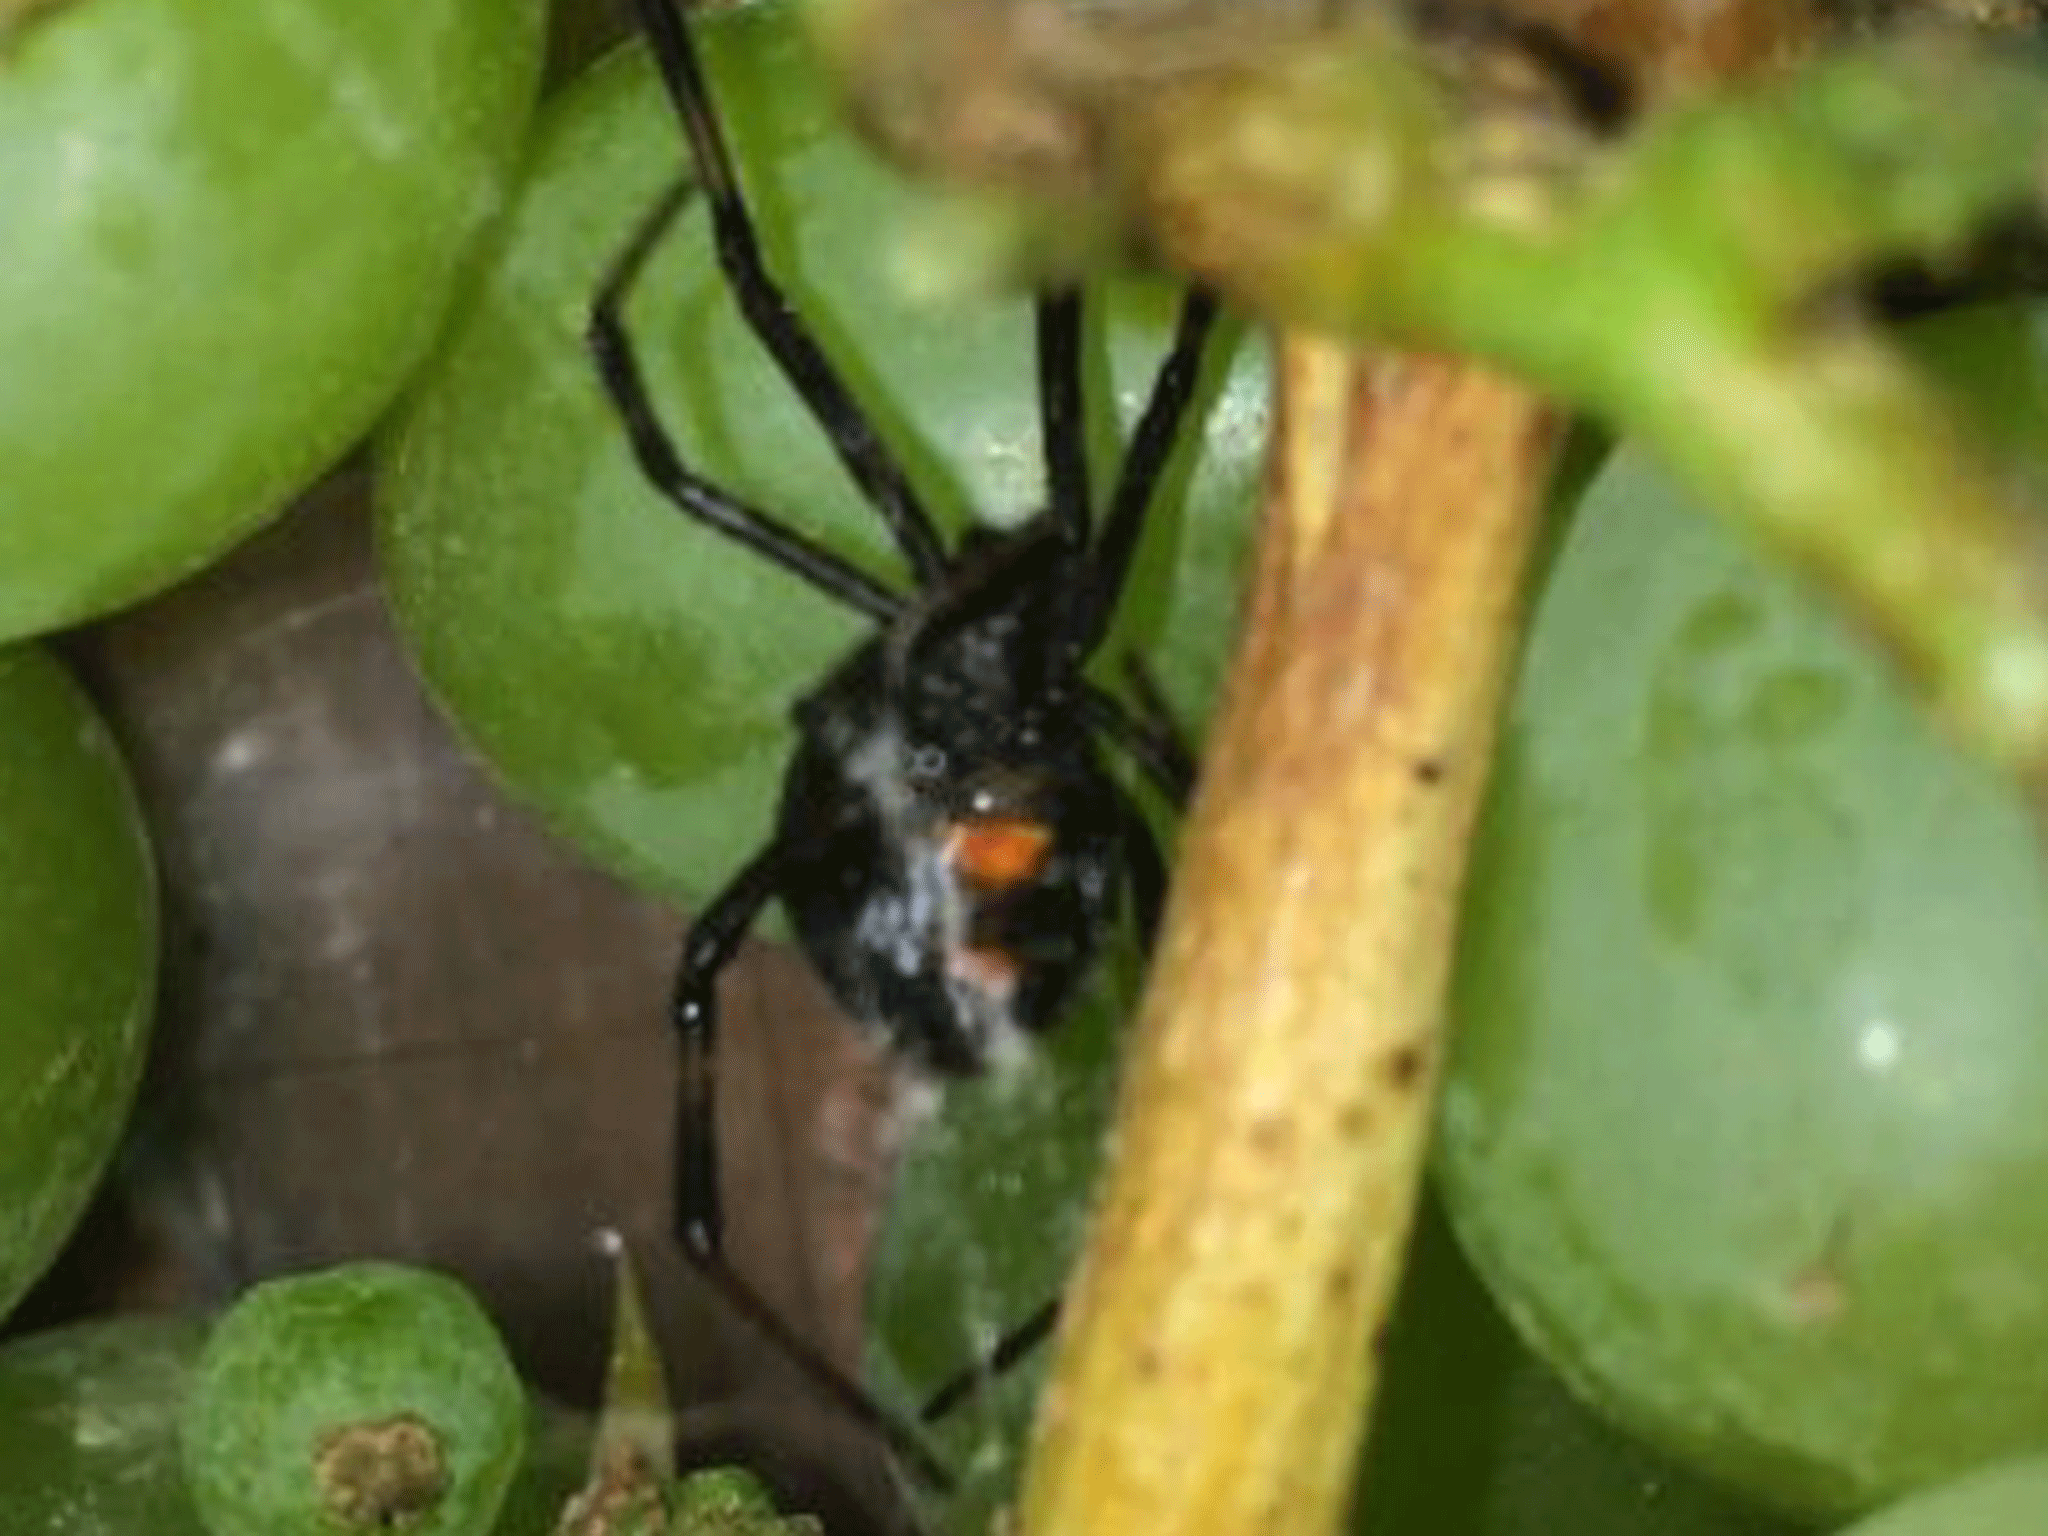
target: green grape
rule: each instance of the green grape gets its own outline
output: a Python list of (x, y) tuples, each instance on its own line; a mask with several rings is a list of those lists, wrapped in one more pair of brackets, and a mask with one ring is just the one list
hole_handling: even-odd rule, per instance
[(1402, 1292), (1388, 1340), (1373, 1427), (1361, 1469), (1361, 1500), (1352, 1525), (1354, 1536), (1796, 1536), (1809, 1529), (1717, 1487), (1586, 1410), (1551, 1370), (1522, 1346), (1461, 1254), (1436, 1199), (1426, 1197), (1411, 1246)]
[[(0, 1346), (0, 1500), (7, 1536), (207, 1536), (187, 1485), (180, 1448), (180, 1422), (209, 1330), (201, 1318), (135, 1314), (99, 1319), (22, 1337)], [(527, 1454), (493, 1528), (497, 1536), (554, 1536), (564, 1502), (583, 1483), (591, 1436), (588, 1418), (534, 1397), (528, 1409)]]
[(357, 1263), (254, 1286), (215, 1326), (196, 1369), (181, 1423), (184, 1468), (194, 1498), (211, 1536), (343, 1536), (402, 1528), (417, 1536), (479, 1536), (490, 1530), (523, 1453), (528, 1411), (518, 1378), (490, 1321), (467, 1291), (445, 1276), (391, 1264)]
[(177, 1418), (206, 1329), (197, 1319), (132, 1316), (80, 1324), (12, 1341), (0, 1349), (0, 1508), (5, 1510), (7, 1536), (206, 1536), (184, 1484), (178, 1453)]
[(60, 5), (0, 7), (0, 201), (6, 235), (0, 294), (0, 639), (67, 625), (169, 584), (271, 514), (369, 427), (432, 342), (472, 239), (499, 200), (536, 89), (544, 8), (537, 0), (74, 0)]
[(2048, 1529), (2048, 1459), (2036, 1456), (1986, 1468), (1913, 1497), (1853, 1526), (1841, 1536), (2019, 1536)]
[[(1440, 1164), (1458, 1231), (1522, 1332), (1591, 1400), (1669, 1451), (1784, 1508), (1837, 1518), (2043, 1440), (2048, 1413), (2048, 1055), (2048, 896), (2038, 830), (2018, 796), (1940, 741), (1889, 673), (1792, 575), (1765, 566), (1720, 524), (1683, 503), (1642, 455), (1623, 448), (1590, 488), (1539, 605), (1472, 877), (1454, 1004), (1457, 1039), (1444, 1097)], [(1989, 320), (2007, 340), (1986, 350), (1983, 318), (1941, 337), (1943, 366), (1974, 366), (2005, 403), (2043, 396), (2024, 328), (2009, 313)]]
[[(380, 455), (380, 549), (387, 583), (425, 679), (483, 755), (560, 830), (616, 872), (663, 891), (698, 900), (722, 884), (768, 835), (791, 737), (787, 709), (865, 630), (861, 619), (671, 508), (640, 477), (581, 340), (599, 275), (685, 155), (672, 110), (637, 47), (601, 62), (546, 117), (521, 201), (495, 265)], [(770, 260), (945, 527), (1026, 514), (1042, 501), (1029, 306), (1021, 299), (920, 300), (904, 290), (889, 237), (915, 224), (914, 193), (838, 126), (786, 3), (703, 14), (692, 23)], [(895, 583), (906, 576), (878, 517), (858, 496), (823, 436), (739, 318), (708, 252), (706, 211), (688, 207), (645, 273), (628, 313), (664, 419), (692, 467)], [(1218, 391), (1198, 460), (1183, 454), (1155, 508), (1111, 654), (1129, 641), (1151, 654), (1168, 697), (1187, 719), (1199, 718), (1221, 670), (1267, 418), (1263, 361), (1248, 350)], [(1166, 344), (1178, 295), (1158, 285), (1119, 283), (1109, 297), (1115, 318), (1089, 368), (1096, 398), (1115, 397), (1090, 423), (1098, 487)]]
[(158, 934), (154, 869), (132, 789), (109, 733), (61, 667), (36, 647), (0, 647), (0, 1317), (10, 1310), (53, 1258), (88, 1201), (120, 1134), (142, 1066), (153, 1006)]
[[(185, 1480), (177, 1429), (208, 1337), (204, 1319), (127, 1314), (15, 1338), (0, 1347), (0, 1508), (6, 1511), (6, 1536), (208, 1536)], [(590, 1451), (590, 1419), (541, 1399), (530, 1399), (526, 1424), (527, 1453), (492, 1530), (499, 1536), (554, 1536), (562, 1505), (583, 1482)]]

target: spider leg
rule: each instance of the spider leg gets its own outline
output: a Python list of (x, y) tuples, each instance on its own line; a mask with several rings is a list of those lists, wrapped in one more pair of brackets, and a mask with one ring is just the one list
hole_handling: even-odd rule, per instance
[(763, 1295), (735, 1269), (725, 1255), (715, 1126), (717, 1003), (717, 980), (765, 903), (778, 891), (786, 859), (781, 844), (772, 844), (753, 858), (693, 922), (685, 940), (671, 1005), (671, 1019), (679, 1037), (680, 1052), (674, 1174), (676, 1234), (687, 1262), (821, 1391), (851, 1417), (879, 1435), (911, 1470), (938, 1491), (952, 1488), (953, 1477), (913, 1431), (885, 1409), (787, 1323)]
[[(1119, 468), (1101, 538), (1096, 545), (1091, 574), (1072, 627), (1074, 653), (1085, 656), (1100, 644), (1114, 615), (1159, 476), (1177, 440), (1198, 384), (1203, 354), (1217, 314), (1215, 297), (1200, 288), (1190, 288), (1182, 303), (1173, 342), (1162, 361)], [(1132, 674), (1145, 715), (1137, 718), (1118, 699), (1093, 684), (1084, 684), (1079, 703), (1086, 721), (1118, 742), (1177, 808), (1184, 807), (1194, 784), (1196, 761), (1149, 677), (1138, 667)]]
[(927, 1425), (937, 1423), (982, 1389), (983, 1384), (1006, 1373), (1048, 1339), (1057, 1325), (1062, 1299), (1056, 1295), (1008, 1333), (984, 1356), (949, 1379), (930, 1395), (919, 1411), (918, 1420)]
[[(1175, 335), (1121, 465), (1091, 581), (1075, 614), (1076, 657), (1095, 647), (1113, 612), (1160, 472), (1175, 443), (1198, 379), (1203, 347), (1215, 319), (1215, 301), (1199, 289), (1185, 299)], [(1085, 543), (1089, 512), (1079, 364), (1079, 294), (1065, 291), (1040, 297), (1037, 308), (1040, 404), (1049, 498), (1055, 522), (1063, 531), (1080, 530), (1074, 546)], [(1178, 809), (1184, 808), (1195, 776), (1195, 762), (1149, 673), (1134, 658), (1129, 665), (1143, 718), (1094, 684), (1083, 684), (1077, 703), (1090, 726), (1114, 738)], [(1062, 1303), (1057, 1295), (1000, 1338), (993, 1348), (941, 1384), (920, 1407), (919, 1422), (933, 1425), (1036, 1350), (1055, 1331)], [(1168, 878), (1157, 840), (1136, 806), (1122, 800), (1133, 906), (1143, 949), (1150, 956), (1163, 908)]]
[(1142, 953), (1149, 962), (1154, 949), (1163, 913), (1168, 883), (1165, 861), (1156, 837), (1144, 816), (1128, 796), (1120, 795), (1125, 831), (1126, 858), (1134, 911)]
[(920, 586), (931, 584), (949, 564), (936, 528), (915, 493), (900, 462), (877, 432), (763, 261), (755, 231), (686, 26), (673, 0), (632, 0), (689, 144), (700, 184), (710, 202), (718, 258), (744, 317), (828, 438), (860, 491), (883, 517)]
[(1158, 478), (1178, 438), (1198, 383), (1203, 353), (1217, 313), (1216, 299), (1204, 290), (1191, 287), (1183, 301), (1173, 341), (1156, 374), (1151, 392), (1125, 450), (1095, 553), (1088, 603), (1083, 611), (1080, 644), (1085, 653), (1099, 645), (1115, 613)]
[[(1058, 1322), (1062, 1301), (1056, 1295), (999, 1339), (991, 1350), (944, 1382), (923, 1404), (917, 1416), (926, 1425), (937, 1423), (990, 1382), (1022, 1361), (1050, 1337)], [(1167, 884), (1166, 867), (1156, 838), (1141, 812), (1127, 797), (1121, 797), (1134, 914), (1143, 951), (1151, 956), (1162, 916)]]
[(890, 622), (904, 610), (903, 599), (835, 553), (726, 492), (687, 467), (658, 416), (625, 325), (624, 307), (647, 259), (694, 189), (688, 181), (678, 181), (667, 188), (646, 214), (605, 273), (592, 304), (585, 337), (600, 378), (624, 426), (645, 479), (681, 511), (797, 575), (827, 595), (879, 621)]
[(1172, 720), (1148, 675), (1133, 658), (1130, 665), (1144, 681), (1137, 684), (1145, 713), (1143, 718), (1133, 713), (1121, 700), (1092, 683), (1085, 684), (1079, 701), (1083, 716), (1091, 728), (1108, 736), (1131, 758), (1177, 810), (1184, 809), (1194, 784), (1198, 764), (1176, 723)]
[(1078, 551), (1088, 544), (1092, 512), (1086, 449), (1081, 364), (1081, 297), (1078, 289), (1068, 288), (1039, 295), (1036, 305), (1036, 333), (1041, 429), (1049, 507), (1069, 546)]
[(1160, 786), (1168, 793), (1177, 812), (1185, 813), (1197, 766), (1189, 735), (1168, 701), (1155, 675), (1143, 657), (1131, 652), (1121, 658), (1124, 675), (1135, 703), (1135, 721), (1155, 743), (1154, 750), (1168, 760), (1180, 786), (1177, 794), (1171, 786)]

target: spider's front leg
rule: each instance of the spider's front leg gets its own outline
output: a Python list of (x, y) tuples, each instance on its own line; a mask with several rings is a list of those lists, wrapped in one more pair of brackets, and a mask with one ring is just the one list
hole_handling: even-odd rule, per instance
[(657, 411), (626, 322), (627, 303), (652, 254), (691, 199), (694, 185), (680, 180), (667, 187), (647, 211), (602, 276), (588, 316), (586, 342), (599, 377), (627, 435), (636, 460), (646, 480), (679, 511), (802, 578), (823, 593), (872, 618), (888, 623), (902, 611), (903, 600), (839, 555), (689, 469)]
[(687, 139), (700, 184), (710, 203), (718, 260), (744, 318), (827, 437), (861, 494), (880, 513), (921, 588), (941, 580), (949, 566), (943, 543), (896, 453), (878, 432), (766, 264), (687, 25), (673, 0), (633, 0), (633, 7)]

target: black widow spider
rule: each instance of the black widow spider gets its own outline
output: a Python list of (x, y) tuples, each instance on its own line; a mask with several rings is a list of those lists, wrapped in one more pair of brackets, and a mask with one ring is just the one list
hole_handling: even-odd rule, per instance
[[(925, 1481), (944, 1488), (951, 1478), (920, 1440), (791, 1329), (725, 1258), (713, 1113), (718, 977), (765, 903), (779, 897), (805, 952), (841, 1005), (919, 1067), (938, 1075), (977, 1074), (1057, 1022), (1094, 958), (1128, 880), (1141, 934), (1149, 941), (1165, 885), (1161, 856), (1146, 822), (1097, 757), (1096, 733), (1110, 735), (1176, 804), (1186, 796), (1193, 765), (1159, 710), (1140, 720), (1082, 675), (1113, 617), (1151, 497), (1191, 402), (1215, 305), (1193, 291), (1119, 467), (1099, 535), (1095, 533), (1083, 432), (1080, 294), (1066, 289), (1037, 300), (1036, 333), (1048, 507), (1012, 531), (974, 530), (949, 551), (901, 468), (766, 267), (689, 35), (675, 0), (635, 0), (634, 8), (688, 142), (696, 176), (673, 185), (648, 212), (605, 274), (592, 305), (587, 340), (646, 479), (679, 509), (875, 621), (877, 628), (793, 707), (799, 737), (772, 837), (695, 918), (686, 939), (670, 1011), (681, 1045), (675, 1176), (676, 1231), (688, 1261), (847, 1411), (874, 1427)], [(737, 304), (907, 558), (916, 588), (902, 595), (688, 468), (658, 418), (624, 323), (624, 305), (646, 260), (693, 194), (707, 198), (717, 256)], [(1045, 1335), (1054, 1314), (1048, 1305), (961, 1381), (1006, 1364)], [(926, 1407), (933, 1418), (966, 1390), (956, 1382)]]

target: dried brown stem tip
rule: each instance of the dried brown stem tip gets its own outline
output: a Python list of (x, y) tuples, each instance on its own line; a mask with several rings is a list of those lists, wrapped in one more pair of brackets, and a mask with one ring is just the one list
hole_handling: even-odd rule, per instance
[[(1434, 32), (1476, 48), (1521, 24), (1548, 31), (1621, 74), (1646, 102), (1728, 76), (1795, 61), (1839, 18), (1820, 0), (1503, 0), (1479, 6), (1418, 0), (1392, 6), (1381, 0), (1097, 0), (813, 0), (812, 19), (851, 113), (873, 142), (903, 162), (944, 179), (1071, 203), (1119, 193), (1114, 182), (1145, 183), (1143, 153), (1124, 143), (1129, 117), (1154, 112), (1163, 96), (1215, 76), (1268, 70), (1297, 56), (1342, 52), (1346, 36), (1366, 27)], [(1937, 0), (1932, 9), (1953, 13), (1971, 0)]]
[(1186, 834), (1165, 936), (1131, 1051), (1111, 1166), (1041, 1419), (1020, 1513), (1027, 1536), (1209, 1536), (1336, 1531), (1342, 1519), (1374, 1374), (1373, 1349), (1398, 1277), (1429, 1127), (1441, 1005), (1467, 843), (1513, 652), (1518, 589), (1554, 436), (1554, 417), (1528, 393), (1474, 367), (1416, 356), (1368, 361), (1316, 340), (1283, 344), (1277, 438), (1253, 598)]
[(314, 1447), (313, 1472), (323, 1508), (348, 1530), (375, 1531), (395, 1528), (422, 1518), (440, 1504), (450, 1484), (446, 1450), (438, 1430), (416, 1414), (404, 1413), (386, 1419), (346, 1425), (324, 1435)]

